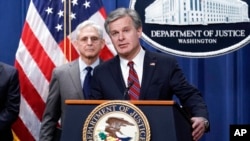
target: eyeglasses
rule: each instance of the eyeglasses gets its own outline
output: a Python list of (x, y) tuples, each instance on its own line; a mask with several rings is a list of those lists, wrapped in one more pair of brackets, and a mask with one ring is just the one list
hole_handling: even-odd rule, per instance
[(92, 43), (96, 43), (101, 39), (98, 37), (94, 36), (92, 37), (84, 37), (78, 40), (79, 41), (82, 43), (88, 43), (89, 39)]

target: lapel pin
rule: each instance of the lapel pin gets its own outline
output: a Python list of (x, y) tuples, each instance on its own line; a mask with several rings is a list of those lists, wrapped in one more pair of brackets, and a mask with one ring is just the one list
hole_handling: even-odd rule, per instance
[(150, 65), (151, 66), (155, 66), (155, 62), (151, 62)]

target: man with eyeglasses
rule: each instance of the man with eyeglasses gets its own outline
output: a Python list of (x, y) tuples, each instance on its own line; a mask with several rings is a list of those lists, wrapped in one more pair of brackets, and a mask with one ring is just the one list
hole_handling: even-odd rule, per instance
[(92, 70), (101, 62), (102, 62), (99, 58), (99, 54), (101, 50), (104, 46), (105, 42), (103, 38), (103, 31), (101, 27), (95, 23), (91, 21), (86, 21), (78, 25), (75, 32), (76, 38), (73, 43), (79, 53), (79, 59), (77, 59), (54, 69), (52, 74), (52, 78), (50, 82), (49, 89), (49, 94), (46, 103), (46, 107), (43, 116), (41, 127), (39, 141), (49, 141), (54, 140), (59, 137), (56, 134), (57, 128), (56, 128), (59, 120), (61, 117), (61, 128), (63, 124), (65, 113), (65, 103), (64, 103), (66, 99), (88, 99), (89, 95), (89, 90), (88, 90), (90, 82), (89, 83), (89, 78), (91, 78)]

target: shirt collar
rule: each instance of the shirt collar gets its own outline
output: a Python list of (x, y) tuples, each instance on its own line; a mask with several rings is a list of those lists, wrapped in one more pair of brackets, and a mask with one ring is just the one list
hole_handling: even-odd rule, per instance
[(141, 47), (139, 53), (135, 56), (136, 57), (131, 60), (127, 60), (121, 57), (118, 58), (120, 58), (120, 62), (122, 66), (127, 67), (127, 65), (129, 61), (133, 61), (135, 66), (139, 64), (141, 64), (142, 60), (143, 62), (142, 58), (144, 58), (145, 54), (145, 52)]
[[(78, 60), (79, 60), (78, 63), (79, 61), (79, 66), (80, 72), (85, 69), (88, 65), (86, 65), (86, 63), (80, 59), (80, 56)], [(100, 59), (98, 58), (94, 63), (90, 65), (93, 69), (100, 63)]]

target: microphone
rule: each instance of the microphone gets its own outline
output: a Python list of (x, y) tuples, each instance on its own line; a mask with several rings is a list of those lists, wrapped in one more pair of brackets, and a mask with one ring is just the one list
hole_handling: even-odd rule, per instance
[(128, 95), (128, 92), (130, 88), (134, 83), (134, 81), (128, 83), (128, 87), (125, 88), (124, 95), (123, 94), (124, 99), (126, 99), (126, 95)]

